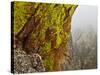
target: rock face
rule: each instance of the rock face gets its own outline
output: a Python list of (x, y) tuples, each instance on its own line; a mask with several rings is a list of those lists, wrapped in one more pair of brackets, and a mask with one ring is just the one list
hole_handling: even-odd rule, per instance
[[(68, 70), (72, 68), (71, 65), (72, 58), (71, 47), (71, 43), (69, 43), (71, 39), (71, 19), (74, 12), (77, 6), (78, 5), (56, 4), (38, 3), (17, 2), (16, 2), (14, 2), (13, 5), (14, 7), (12, 12), (14, 19), (14, 36), (19, 40), (20, 40), (22, 46), (22, 50), (20, 50), (23, 54), (23, 50), (27, 55), (26, 54), (25, 57), (21, 54), (21, 56), (20, 56), (25, 64), (23, 64), (24, 66), (27, 62), (28, 64), (30, 66), (27, 66), (26, 64), (27, 69), (31, 68), (32, 67), (31, 71), (29, 70), (31, 72), (51, 71), (59, 71)], [(14, 54), (15, 60), (16, 58), (15, 62), (14, 62), (16, 65), (21, 67), (21, 64), (19, 64), (20, 60), (18, 59), (19, 57), (20, 51), (19, 54)], [(19, 68), (22, 73), (23, 71), (23, 67), (21, 68)], [(14, 69), (17, 71), (17, 68)], [(18, 61), (18, 63), (17, 63), (16, 61)], [(30, 61), (25, 61), (28, 60)], [(34, 62), (37, 61), (39, 62)], [(19, 50), (18, 48), (17, 50)], [(27, 70), (27, 72), (29, 71)], [(16, 46), (16, 43), (15, 44)], [(18, 72), (19, 74), (19, 71)]]
[(35, 53), (31, 55), (28, 55), (29, 59), (30, 58), (32, 66), (37, 72), (44, 72), (45, 70), (43, 63), (43, 62), (40, 55)]
[(14, 73), (27, 73), (36, 72), (36, 71), (32, 66), (31, 62), (29, 58), (25, 52), (19, 49), (15, 50), (14, 51)]
[(42, 62), (41, 56), (40, 56), (37, 54), (29, 55), (25, 54), (27, 53), (25, 52), (20, 48), (19, 49), (15, 49), (14, 52), (14, 73), (26, 73), (39, 72), (44, 72), (45, 70), (45, 69)]

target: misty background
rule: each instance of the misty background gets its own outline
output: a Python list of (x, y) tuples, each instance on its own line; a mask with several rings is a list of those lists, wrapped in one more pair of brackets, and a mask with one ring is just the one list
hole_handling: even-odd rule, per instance
[(74, 14), (72, 18), (72, 28), (71, 28), (73, 44), (73, 52), (74, 56), (72, 57), (74, 57), (73, 61), (75, 69), (86, 69), (97, 68), (97, 15), (98, 17), (97, 13), (98, 15), (97, 7), (95, 6), (79, 5)]

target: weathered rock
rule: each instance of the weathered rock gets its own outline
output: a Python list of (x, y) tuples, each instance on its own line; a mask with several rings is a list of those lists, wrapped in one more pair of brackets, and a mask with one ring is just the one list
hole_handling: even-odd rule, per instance
[(33, 68), (38, 72), (44, 72), (45, 70), (43, 63), (43, 62), (40, 55), (35, 53), (31, 55), (28, 55), (29, 59), (30, 58), (32, 65)]
[(41, 57), (37, 54), (33, 54), (32, 56), (28, 55), (20, 48), (16, 49), (14, 51), (14, 73), (28, 73), (37, 72), (41, 72), (45, 71), (44, 67), (43, 66)]

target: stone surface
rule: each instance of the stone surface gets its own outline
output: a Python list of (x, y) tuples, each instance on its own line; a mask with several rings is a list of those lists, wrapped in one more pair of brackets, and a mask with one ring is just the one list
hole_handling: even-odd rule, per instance
[(16, 49), (14, 51), (14, 73), (26, 73), (39, 72), (44, 72), (45, 70), (43, 66), (41, 57), (37, 54), (33, 54), (32, 56), (28, 55), (20, 48)]

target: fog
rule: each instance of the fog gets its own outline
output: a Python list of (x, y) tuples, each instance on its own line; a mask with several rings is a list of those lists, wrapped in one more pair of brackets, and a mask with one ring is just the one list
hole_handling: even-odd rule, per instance
[(72, 18), (72, 29), (71, 27), (72, 31), (71, 29), (72, 33), (73, 47), (74, 58), (73, 60), (74, 68), (77, 69), (84, 69), (97, 68), (97, 16), (98, 16), (97, 14), (98, 10), (97, 12), (97, 7), (95, 6), (85, 6), (81, 5), (80, 7), (79, 5), (75, 12)]
[(97, 17), (98, 15), (97, 14), (98, 10), (97, 12), (97, 7), (95, 6), (79, 5), (74, 14), (72, 18), (72, 26), (71, 30), (72, 28), (71, 32), (72, 30), (72, 35), (73, 37), (76, 36), (76, 35), (79, 31), (80, 29), (83, 33), (90, 30), (91, 30), (95, 32), (96, 34), (97, 32)]

